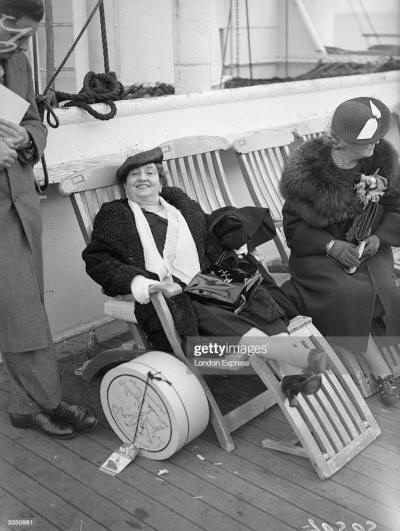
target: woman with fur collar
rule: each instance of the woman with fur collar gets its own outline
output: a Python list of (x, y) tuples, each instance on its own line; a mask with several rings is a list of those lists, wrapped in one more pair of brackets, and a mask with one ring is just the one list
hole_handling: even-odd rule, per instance
[[(394, 282), (393, 256), (391, 246), (400, 246), (400, 173), (398, 155), (394, 148), (383, 138), (390, 128), (390, 110), (381, 102), (373, 98), (360, 97), (345, 101), (338, 107), (333, 115), (330, 134), (305, 142), (291, 156), (284, 169), (281, 182), (281, 191), (286, 200), (283, 209), (284, 230), (291, 253), (289, 264), (292, 279), (283, 288), (302, 313), (310, 315), (321, 332), (341, 347), (363, 355), (367, 360), (376, 378), (382, 401), (390, 406), (399, 398), (390, 369), (384, 361), (371, 336), (371, 330), (392, 339), (400, 337), (400, 293)], [(387, 187), (378, 205), (378, 209), (362, 257), (358, 256), (358, 244), (352, 233), (353, 220), (362, 213), (363, 207), (356, 195), (355, 185), (362, 175), (386, 178)], [(346, 270), (353, 267), (357, 272), (350, 275)]]
[[(299, 339), (288, 336), (286, 324), (298, 313), (288, 298), (276, 285), (266, 271), (248, 251), (263, 241), (275, 236), (275, 228), (267, 209), (251, 207), (240, 209), (228, 206), (207, 217), (198, 203), (189, 198), (182, 190), (167, 186), (162, 164), (163, 153), (159, 147), (129, 157), (117, 171), (118, 181), (123, 182), (128, 198), (104, 203), (95, 219), (91, 241), (83, 253), (87, 272), (109, 296), (132, 294), (135, 300), (135, 312), (138, 323), (147, 335), (154, 348), (169, 351), (170, 347), (154, 308), (149, 302), (149, 290), (162, 291), (165, 295), (178, 332), (183, 337), (204, 335), (236, 337), (240, 345), (268, 344), (268, 358), (280, 359), (284, 376), (282, 385), (292, 404), (298, 391), (307, 394), (316, 392), (321, 383), (321, 373), (326, 365), (326, 354), (304, 346)], [(216, 306), (193, 300), (182, 290), (196, 274), (217, 260), (224, 248), (241, 249), (239, 254), (246, 256), (251, 267), (261, 272), (263, 280), (253, 293), (250, 301), (239, 315)], [(213, 236), (209, 238), (208, 225), (213, 227)]]

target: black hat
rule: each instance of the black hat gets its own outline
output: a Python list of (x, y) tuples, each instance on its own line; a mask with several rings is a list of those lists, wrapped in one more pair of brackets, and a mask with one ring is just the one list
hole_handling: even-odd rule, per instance
[(141, 152), (127, 158), (123, 164), (118, 168), (116, 175), (118, 181), (123, 182), (125, 181), (130, 171), (134, 169), (148, 164), (155, 163), (161, 163), (163, 159), (163, 153), (160, 147), (155, 148)]
[(243, 244), (247, 243), (249, 251), (275, 237), (276, 232), (274, 223), (270, 215), (268, 208), (250, 206), (239, 208), (229, 206), (218, 209), (211, 214), (210, 219), (209, 231), (220, 243), (224, 249), (239, 249)]
[(374, 143), (382, 138), (386, 135), (390, 128), (391, 114), (389, 108), (382, 102), (374, 98), (366, 97), (357, 97), (344, 102), (337, 107), (333, 115), (331, 127), (333, 133), (345, 141), (354, 144), (369, 144)]

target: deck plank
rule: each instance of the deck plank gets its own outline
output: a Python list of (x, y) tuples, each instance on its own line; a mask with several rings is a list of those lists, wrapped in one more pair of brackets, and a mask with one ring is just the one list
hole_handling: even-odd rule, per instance
[[(398, 531), (400, 519), (400, 422), (399, 407), (385, 409), (375, 396), (367, 401), (384, 433), (329, 480), (320, 480), (308, 460), (262, 448), (261, 440), (266, 437), (281, 437), (294, 434), (278, 407), (273, 408), (234, 432), (235, 453), (229, 454), (220, 449), (210, 425), (203, 434), (166, 461), (155, 461), (139, 457), (117, 477), (106, 476), (97, 468), (120, 443), (110, 428), (101, 410), (99, 395), (99, 382), (89, 383), (82, 381), (73, 375), (71, 358), (61, 361), (66, 398), (90, 405), (100, 414), (101, 424), (94, 430), (69, 441), (53, 441), (31, 430), (15, 430), (7, 420), (8, 384), (4, 372), (0, 367), (0, 474), (8, 476), (13, 470), (14, 478), (0, 493), (0, 498), (8, 512), (28, 510), (43, 522), (43, 531), (79, 529), (80, 522), (88, 523), (87, 529), (153, 529), (164, 531), (210, 530), (215, 531), (242, 531), (246, 529), (280, 531), (299, 530), (313, 521), (320, 529), (324, 522), (337, 529), (339, 520), (350, 530), (354, 522), (368, 529), (367, 520), (376, 523), (378, 531)], [(254, 378), (209, 378), (224, 410), (236, 405), (262, 389), (262, 384), (254, 385)], [(91, 507), (101, 507), (100, 500), (104, 508), (101, 517), (92, 518)], [(168, 468), (168, 474), (158, 478), (157, 473), (160, 468)], [(18, 485), (26, 479), (26, 484), (19, 490)], [(204, 456), (205, 461), (198, 459), (197, 454)], [(87, 498), (86, 504), (76, 498)], [(30, 498), (32, 488), (36, 489)]]
[[(23, 499), (34, 511), (38, 513), (44, 518), (63, 531), (74, 528), (79, 529), (82, 522), (87, 525), (91, 529), (98, 531), (111, 530), (90, 518), (83, 512), (79, 510), (59, 496), (53, 493), (51, 489), (44, 487), (38, 482), (33, 479), (27, 474), (6, 462), (3, 458), (0, 458), (0, 477), (7, 478), (6, 484), (9, 493), (19, 499)], [(13, 445), (10, 451), (13, 456), (18, 445)], [(0, 447), (3, 455), (5, 448), (2, 441)]]
[[(58, 480), (62, 483), (62, 488), (69, 502), (79, 507), (80, 499), (84, 506), (83, 510), (94, 513), (108, 529), (129, 530), (133, 528), (148, 529), (161, 529), (163, 524), (167, 519), (177, 531), (186, 531), (189, 525), (196, 530), (201, 528), (172, 511), (162, 511), (162, 506), (157, 499), (150, 499), (142, 495), (140, 491), (127, 485), (119, 479), (105, 474), (98, 470), (98, 466), (106, 459), (110, 452), (102, 450), (98, 446), (92, 456), (92, 463), (88, 458), (91, 452), (90, 442), (82, 435), (76, 439), (69, 441), (72, 449), (69, 449), (59, 441), (51, 440), (36, 433), (28, 431), (18, 442), (26, 449), (34, 453), (34, 464), (29, 458), (29, 467), (34, 466), (36, 462), (40, 462), (50, 459), (56, 462)], [(42, 482), (46, 482), (56, 493), (58, 486), (53, 484), (53, 479), (40, 468), (35, 472)], [(19, 436), (19, 431), (11, 426), (6, 426), (1, 429), (6, 430), (9, 437), (15, 438)], [(78, 444), (88, 446), (88, 454), (81, 454), (73, 449)], [(1, 448), (5, 446), (2, 435), (0, 435), (0, 442)], [(20, 457), (20, 453), (17, 448), (13, 453)], [(4, 419), (0, 412), (0, 422)], [(65, 467), (68, 473), (62, 473)]]
[[(142, 479), (145, 472), (154, 478), (160, 468), (167, 468), (169, 473), (162, 477), (164, 484), (168, 486), (168, 491), (175, 492), (176, 489), (182, 489), (193, 505), (193, 497), (201, 496), (202, 506), (211, 512), (213, 519), (207, 524), (218, 530), (222, 524), (224, 529), (255, 529), (263, 531), (267, 528), (277, 530), (294, 528), (289, 525), (280, 521), (252, 504), (244, 503), (241, 498), (233, 493), (236, 487), (236, 478), (231, 478), (231, 483), (229, 491), (218, 487), (204, 474), (200, 475), (191, 472), (191, 468), (195, 468), (200, 461), (195, 457), (191, 457), (191, 467), (187, 464), (176, 466), (174, 457), (162, 462), (139, 458), (135, 464), (138, 468), (132, 469), (131, 475), (126, 471), (126, 480), (130, 479), (132, 473), (132, 480), (139, 474)], [(111, 450), (115, 448), (115, 438), (109, 430), (104, 429), (101, 434), (101, 443)], [(181, 492), (180, 503), (181, 511), (189, 508), (185, 505), (183, 510), (182, 503), (184, 499)], [(100, 439), (97, 434), (96, 440)], [(200, 522), (204, 521), (202, 516)], [(89, 436), (94, 437), (94, 434)]]
[[(100, 496), (92, 489), (70, 476), (69, 471), (74, 464), (72, 455), (64, 456), (60, 451), (57, 444), (35, 433), (24, 436), (22, 444), (5, 436), (0, 433), (0, 444), (3, 460), (21, 473), (28, 472), (31, 477), (36, 479), (37, 484), (48, 489), (66, 503), (74, 507), (88, 520), (96, 523), (103, 529), (114, 529), (130, 531), (134, 528), (146, 530), (152, 529), (142, 521), (127, 512), (104, 497)], [(36, 452), (41, 447), (44, 458)], [(99, 483), (103, 478), (98, 478)], [(82, 460), (80, 464), (82, 471)], [(0, 415), (0, 422), (3, 420)], [(67, 471), (63, 470), (64, 466)]]
[[(62, 528), (54, 525), (48, 520), (44, 518), (38, 513), (33, 510), (20, 500), (8, 492), (4, 489), (0, 487), (0, 508), (2, 508), (0, 515), (0, 528), (2, 531), (6, 529), (25, 529), (32, 528), (38, 531), (40, 530), (53, 531), (63, 531)], [(7, 525), (8, 520), (32, 520), (32, 524), (27, 527), (20, 525), (15, 527)]]
[[(388, 506), (366, 497), (353, 489), (351, 485), (344, 485), (344, 480), (340, 480), (341, 471), (337, 472), (330, 480), (318, 481), (308, 460), (290, 455), (284, 455), (271, 451), (260, 454), (258, 444), (265, 436), (271, 436), (272, 431), (264, 431), (250, 423), (245, 430), (241, 428), (237, 433), (240, 442), (236, 438), (238, 453), (240, 448), (245, 449), (259, 465), (264, 460), (264, 467), (275, 470), (292, 482), (300, 486), (304, 485), (311, 492), (324, 496), (327, 500), (332, 500), (341, 507), (352, 511), (355, 515), (364, 516), (380, 525), (382, 529), (391, 528), (388, 522), (396, 522), (399, 517), (399, 510), (393, 510)], [(370, 478), (365, 478), (369, 483), (370, 491), (373, 492), (374, 488), (382, 489), (382, 484), (374, 484)], [(348, 469), (352, 463), (361, 457), (359, 455), (346, 465)], [(397, 527), (393, 526), (393, 531), (397, 531)]]

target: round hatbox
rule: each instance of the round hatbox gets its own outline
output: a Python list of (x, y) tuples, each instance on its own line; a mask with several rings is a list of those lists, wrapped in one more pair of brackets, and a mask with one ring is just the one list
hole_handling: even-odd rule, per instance
[(157, 460), (167, 459), (186, 444), (202, 433), (208, 424), (209, 416), (209, 407), (205, 393), (200, 383), (188, 366), (173, 356), (159, 351), (151, 351), (133, 360), (115, 367), (106, 373), (101, 384), (100, 393), (102, 408), (110, 425), (119, 438), (124, 442), (129, 443), (133, 442), (140, 450), (140, 455)]

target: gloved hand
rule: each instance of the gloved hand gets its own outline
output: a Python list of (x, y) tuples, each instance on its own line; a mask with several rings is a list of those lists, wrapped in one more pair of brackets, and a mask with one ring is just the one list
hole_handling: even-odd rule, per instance
[(362, 257), (362, 261), (363, 260), (370, 258), (376, 254), (380, 246), (380, 239), (376, 235), (372, 235), (365, 239), (366, 243)]
[(336, 240), (334, 244), (329, 253), (330, 257), (331, 256), (347, 267), (359, 267), (360, 263), (360, 259), (358, 257), (358, 253), (357, 248), (354, 244), (341, 240)]
[(141, 275), (136, 275), (131, 283), (131, 291), (134, 298), (137, 302), (141, 304), (145, 304), (149, 303), (150, 299), (149, 294), (149, 290), (150, 286), (160, 284), (160, 282), (145, 277)]

